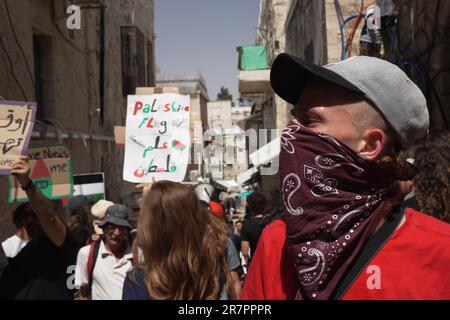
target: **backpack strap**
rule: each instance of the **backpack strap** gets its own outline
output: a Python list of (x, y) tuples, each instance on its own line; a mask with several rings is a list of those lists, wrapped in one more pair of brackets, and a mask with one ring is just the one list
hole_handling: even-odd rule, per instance
[(400, 207), (393, 208), (393, 210), (391, 215), (387, 218), (385, 223), (374, 233), (355, 260), (355, 261), (346, 274), (341, 279), (330, 299), (333, 300), (340, 300), (346, 293), (361, 273), (383, 247), (391, 237), (398, 227), (404, 216), (405, 216), (406, 208)]
[(93, 273), (98, 255), (99, 249), (102, 240), (98, 240), (91, 243), (90, 246), (89, 254), (88, 259), (87, 268), (89, 283), (89, 288), (91, 288), (93, 280)]

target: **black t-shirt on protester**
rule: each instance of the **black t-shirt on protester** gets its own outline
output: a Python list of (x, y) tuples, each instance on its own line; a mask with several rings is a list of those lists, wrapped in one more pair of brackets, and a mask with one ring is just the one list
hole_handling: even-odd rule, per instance
[(74, 270), (69, 270), (72, 273), (68, 273), (68, 267), (72, 265), (76, 265), (76, 260), (79, 246), (76, 240), (71, 233), (67, 230), (65, 241), (61, 247), (55, 246), (47, 237), (37, 240), (30, 241), (19, 253), (15, 258), (10, 260), (9, 265), (5, 270), (0, 281), (0, 299), (17, 300), (69, 300), (73, 299), (73, 290), (68, 289), (68, 282), (73, 284), (73, 281), (67, 281), (69, 277), (74, 275)]
[(75, 238), (80, 247), (81, 247), (85, 246), (90, 238), (91, 234), (91, 233), (88, 228), (84, 225), (82, 224), (80, 224), (74, 228), (72, 232), (73, 237)]
[(248, 241), (250, 246), (251, 252), (251, 256), (253, 256), (255, 252), (259, 238), (264, 228), (263, 219), (254, 217), (254, 218), (245, 220), (244, 225), (242, 229), (241, 236), (241, 241)]

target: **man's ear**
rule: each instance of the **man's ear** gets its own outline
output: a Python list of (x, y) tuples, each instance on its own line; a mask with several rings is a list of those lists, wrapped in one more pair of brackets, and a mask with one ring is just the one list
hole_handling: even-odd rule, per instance
[(363, 137), (364, 141), (364, 145), (360, 152), (360, 153), (366, 160), (371, 161), (376, 161), (382, 157), (384, 148), (387, 143), (387, 137), (385, 133), (380, 129), (370, 129), (365, 132)]

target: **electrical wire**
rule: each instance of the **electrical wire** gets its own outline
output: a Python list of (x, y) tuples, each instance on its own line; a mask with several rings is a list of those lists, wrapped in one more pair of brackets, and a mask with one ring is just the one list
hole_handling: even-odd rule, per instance
[[(446, 115), (438, 93), (434, 85), (434, 81), (430, 78), (429, 73), (429, 69), (427, 65), (422, 65), (418, 59), (418, 58), (410, 48), (406, 48), (401, 51), (402, 55), (406, 54), (410, 54), (411, 58), (407, 60), (402, 60), (400, 67), (405, 71), (405, 67), (410, 66), (412, 70), (413, 74), (412, 75), (416, 84), (426, 96), (428, 101), (431, 102), (433, 95), (435, 100), (442, 118), (444, 122), (447, 129), (449, 128), (449, 120)], [(426, 79), (424, 84), (422, 80), (423, 76)]]
[(24, 101), (28, 101), (28, 98), (25, 92), (25, 91), (18, 80), (14, 72), (14, 70), (12, 60), (4, 44), (2, 37), (0, 35), (0, 43), (8, 61), (10, 69), (11, 74), (16, 83), (20, 90), (22, 94)]
[(8, 4), (8, 0), (5, 0), (5, 5), (6, 11), (11, 28), (14, 38), (25, 61), (25, 65), (29, 74), (31, 80), (34, 87), (34, 77), (32, 72), (31, 71), (30, 64), (29, 66), (28, 60), (22, 47), (18, 39), (12, 19), (10, 13)]
[[(395, 21), (395, 31), (391, 40), (391, 62), (397, 65), (406, 72), (408, 67), (410, 76), (414, 82), (424, 94), (429, 104), (434, 100), (438, 108), (447, 129), (449, 128), (450, 120), (446, 114), (440, 97), (450, 95), (450, 92), (439, 94), (434, 84), (435, 79), (447, 69), (450, 70), (450, 68), (445, 68), (441, 70), (431, 78), (430, 75), (430, 70), (432, 51), (442, 43), (436, 44), (436, 39), (438, 32), (438, 27), (440, 27), (445, 31), (450, 29), (450, 26), (440, 25), (439, 21), (435, 21), (435, 25), (433, 25), (431, 39), (428, 33), (423, 27), (417, 31), (423, 35), (427, 42), (427, 47), (421, 53), (417, 54), (408, 46), (402, 48), (401, 39), (401, 27), (403, 20), (403, 14), (402, 10), (404, 1), (400, 0), (399, 11)], [(347, 51), (342, 53), (342, 57), (351, 56), (350, 52), (354, 34), (354, 30), (352, 30), (347, 46)], [(437, 16), (441, 5), (441, 0), (438, 0), (435, 7), (433, 16)], [(345, 20), (346, 24), (355, 18), (350, 17)], [(419, 13), (414, 16), (422, 17), (425, 13)], [(336, 11), (338, 5), (337, 1), (335, 0)], [(427, 61), (426, 64), (422, 64), (421, 61)], [(341, 41), (342, 37), (343, 30), (341, 28)]]
[[(351, 56), (351, 48), (354, 36), (355, 33), (361, 21), (361, 17), (369, 6), (375, 3), (373, 0), (371, 3), (364, 7), (364, 0), (361, 1), (361, 5), (360, 9), (359, 14), (353, 14), (345, 20), (343, 15), (339, 0), (334, 0), (335, 7), (339, 24), (341, 36), (341, 60), (345, 60), (347, 57)], [(348, 22), (356, 18), (358, 18), (354, 25), (350, 34), (347, 27)]]
[[(400, 40), (401, 19), (402, 15), (401, 9), (397, 18), (397, 41), (399, 48), (399, 66), (411, 66), (413, 74), (414, 82), (421, 88), (430, 105), (434, 97), (435, 102), (444, 121), (446, 128), (449, 128), (450, 120), (447, 116), (443, 105), (438, 92), (434, 84), (434, 79), (444, 71), (440, 70), (438, 74), (433, 76), (433, 78), (430, 77), (430, 71), (432, 52), (437, 46), (436, 41), (436, 37), (438, 29), (438, 21), (435, 21), (432, 31), (431, 40), (427, 31), (422, 27), (419, 31), (424, 37), (427, 43), (426, 49), (420, 54), (416, 55), (412, 49), (408, 47), (404, 49), (401, 49)], [(435, 7), (435, 16), (437, 16), (442, 2), (438, 0)], [(428, 62), (423, 65), (420, 61), (425, 54), (424, 60)], [(411, 55), (410, 59), (404, 59), (405, 54)], [(401, 0), (401, 4), (404, 2)]]
[(345, 60), (346, 58), (345, 43), (344, 24), (344, 20), (342, 19), (343, 17), (339, 14), (342, 13), (340, 9), (339, 1), (338, 0), (334, 0), (335, 7), (339, 25), (341, 37), (341, 60)]
[(352, 45), (354, 37), (354, 35), (356, 31), (359, 26), (360, 22), (362, 21), (361, 16), (363, 15), (359, 14), (359, 15), (355, 17), (357, 18), (354, 25), (348, 41), (346, 48), (346, 55), (349, 57), (353, 56), (352, 55)]
[(359, 14), (357, 15), (357, 19), (355, 22), (349, 37), (349, 39), (347, 43), (346, 54), (349, 57), (351, 57), (352, 51), (352, 46), (354, 35), (361, 21), (361, 18), (363, 14), (364, 9), (364, 0), (362, 0), (361, 3)]
[(347, 39), (349, 35), (348, 28), (345, 26), (344, 21), (345, 20), (343, 15), (342, 10), (340, 5), (339, 0), (335, 0), (335, 4), (338, 17), (339, 24), (340, 23), (343, 27), (344, 32), (345, 30), (345, 36)]

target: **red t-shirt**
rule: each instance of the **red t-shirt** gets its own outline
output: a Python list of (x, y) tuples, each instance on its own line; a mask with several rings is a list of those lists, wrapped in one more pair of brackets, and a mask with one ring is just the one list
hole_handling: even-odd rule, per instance
[[(389, 300), (402, 299), (406, 300), (425, 299), (433, 300), (450, 299), (450, 225), (441, 221), (408, 208), (406, 212), (406, 220), (361, 273), (344, 296), (342, 300), (357, 300), (364, 299)], [(295, 268), (288, 254), (285, 241), (286, 237), (286, 226), (284, 220), (277, 220), (266, 228), (261, 236), (244, 284), (241, 299), (246, 300), (277, 300), (294, 299), (298, 288), (298, 281)]]

